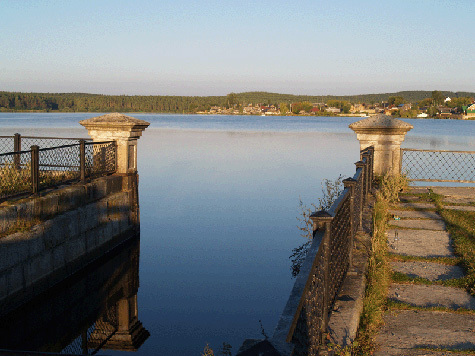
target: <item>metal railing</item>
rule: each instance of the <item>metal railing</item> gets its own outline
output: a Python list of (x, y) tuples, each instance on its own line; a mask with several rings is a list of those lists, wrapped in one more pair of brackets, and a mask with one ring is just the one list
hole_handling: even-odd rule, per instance
[(362, 213), (372, 187), (374, 150), (371, 146), (361, 153), (361, 161), (356, 162), (356, 172), (354, 176), (344, 180), (344, 190), (328, 211), (323, 210), (312, 214), (311, 218), (314, 224), (314, 234), (313, 241), (301, 270), (273, 337), (272, 342), (285, 348), (291, 343), (291, 355), (318, 355), (320, 349), (325, 343), (328, 330), (329, 315), (349, 267), (352, 263), (352, 252), (355, 235), (362, 226)]
[(409, 179), (416, 181), (439, 182), (448, 182), (475, 183), (475, 151), (463, 151), (431, 150), (401, 149), (401, 161), (402, 173), (406, 173)]
[(80, 139), (79, 143), (63, 145), (55, 147), (44, 148), (34, 145), (27, 151), (18, 151), (0, 154), (0, 201), (8, 198), (27, 193), (37, 194), (40, 190), (66, 183), (76, 181), (84, 182), (88, 178), (94, 178), (116, 172), (116, 146), (115, 141), (99, 142), (90, 142)]
[(12, 136), (0, 136), (0, 154), (5, 153), (22, 151), (22, 147), (28, 149), (32, 146), (36, 145), (42, 148), (47, 148), (60, 146), (74, 144), (79, 144), (80, 140), (89, 141), (93, 141), (89, 138), (73, 138), (51, 137), (45, 137), (23, 136), (17, 133)]

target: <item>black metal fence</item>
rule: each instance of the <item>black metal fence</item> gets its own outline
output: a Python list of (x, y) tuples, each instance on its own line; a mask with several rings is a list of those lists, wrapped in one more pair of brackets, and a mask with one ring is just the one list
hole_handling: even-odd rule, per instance
[(60, 352), (61, 354), (76, 355), (94, 355), (115, 335), (118, 330), (117, 307), (118, 306), (114, 305), (108, 309), (88, 328), (82, 332), (73, 340)]
[(89, 141), (93, 141), (89, 138), (73, 138), (51, 137), (42, 137), (24, 136), (17, 133), (12, 136), (0, 136), (0, 154), (3, 153), (16, 152), (24, 150), (29, 150), (31, 146), (38, 146), (41, 148), (47, 148), (75, 144), (79, 144), (80, 140)]
[[(27, 193), (37, 194), (40, 190), (62, 184), (75, 181), (84, 181), (88, 178), (93, 178), (116, 172), (116, 145), (114, 141), (102, 142), (87, 142), (82, 139), (63, 139), (45, 138), (44, 146), (65, 140), (75, 140), (79, 143), (61, 145), (54, 147), (41, 148), (37, 145), (32, 145), (28, 151), (17, 150), (13, 152), (0, 154), (0, 201), (8, 198)], [(30, 142), (43, 143), (43, 138), (35, 138), (29, 137)], [(15, 148), (20, 147), (15, 143)]]
[(321, 348), (325, 343), (327, 334), (329, 315), (352, 260), (352, 253), (354, 237), (362, 225), (362, 213), (372, 186), (373, 176), (373, 147), (362, 151), (361, 160), (356, 163), (356, 172), (353, 177), (344, 180), (344, 190), (328, 211), (320, 211), (310, 215), (314, 225), (314, 239), (301, 271), (296, 281), (292, 292), (272, 340), (275, 345), (284, 345), (284, 341), (292, 344), (292, 355), (318, 355)]
[(439, 182), (450, 182), (475, 183), (475, 151), (463, 151), (431, 150), (401, 149), (401, 161), (402, 172), (408, 175), (409, 179), (416, 181)]

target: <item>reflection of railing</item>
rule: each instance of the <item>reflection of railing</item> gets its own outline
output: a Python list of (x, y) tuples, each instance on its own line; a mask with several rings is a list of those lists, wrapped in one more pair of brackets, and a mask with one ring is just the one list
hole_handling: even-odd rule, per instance
[(450, 182), (475, 183), (475, 151), (458, 151), (436, 150), (401, 149), (402, 168), (402, 172), (407, 174), (410, 179), (416, 181)]
[(80, 335), (61, 351), (61, 354), (80, 355), (95, 355), (116, 333), (118, 329), (117, 308), (115, 305), (109, 309), (95, 322), (88, 329), (83, 331)]
[(356, 172), (354, 176), (343, 181), (345, 187), (343, 191), (327, 212), (323, 210), (312, 214), (311, 218), (314, 224), (314, 238), (311, 246), (278, 325), (272, 341), (277, 344), (293, 343), (293, 355), (318, 355), (318, 349), (324, 344), (328, 326), (329, 314), (352, 260), (352, 252), (354, 236), (362, 224), (362, 212), (367, 200), (368, 194), (372, 187), (374, 151), (372, 147), (362, 151), (362, 160), (356, 163)]
[[(116, 172), (116, 145), (114, 141), (102, 142), (87, 142), (81, 139), (79, 143), (63, 145), (54, 147), (40, 148), (36, 145), (31, 146), (31, 150), (27, 151), (16, 150), (12, 152), (0, 154), (0, 199), (3, 199), (25, 193), (37, 193), (42, 189), (73, 181), (83, 181), (87, 178), (93, 178)], [(49, 142), (53, 139), (48, 138)]]

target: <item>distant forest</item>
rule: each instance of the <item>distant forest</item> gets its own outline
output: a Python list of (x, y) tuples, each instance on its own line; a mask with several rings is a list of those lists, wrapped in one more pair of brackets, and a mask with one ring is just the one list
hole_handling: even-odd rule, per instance
[[(406, 103), (415, 103), (431, 96), (432, 91), (402, 91), (394, 93), (372, 94), (345, 96), (317, 96), (284, 94), (261, 92), (231, 93), (225, 96), (137, 96), (88, 94), (82, 93), (25, 93), (0, 91), (0, 111), (49, 111), (72, 112), (143, 112), (166, 113), (193, 113), (208, 110), (213, 106), (228, 107), (236, 105), (260, 104), (277, 106), (283, 103), (307, 102), (316, 103), (325, 103), (330, 100), (342, 100), (354, 103), (361, 103), (372, 104), (385, 101), (390, 97), (403, 97)], [(455, 97), (475, 97), (475, 92), (458, 92), (440, 91), (444, 96)]]

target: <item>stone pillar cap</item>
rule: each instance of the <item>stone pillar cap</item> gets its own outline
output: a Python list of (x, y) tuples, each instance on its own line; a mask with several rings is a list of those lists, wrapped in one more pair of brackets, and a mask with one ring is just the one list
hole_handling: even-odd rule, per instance
[(112, 129), (124, 131), (132, 131), (143, 130), (148, 127), (150, 123), (143, 120), (137, 119), (123, 114), (117, 113), (111, 113), (100, 116), (88, 119), (78, 122), (85, 127), (89, 129), (104, 130), (108, 130)]
[(348, 126), (357, 133), (375, 133), (386, 134), (405, 133), (412, 129), (413, 125), (384, 114), (379, 114), (353, 123)]

